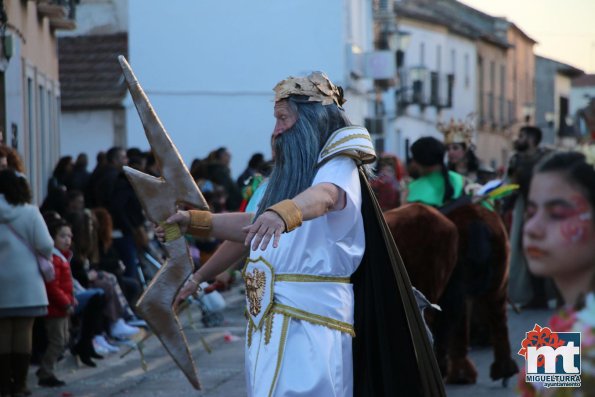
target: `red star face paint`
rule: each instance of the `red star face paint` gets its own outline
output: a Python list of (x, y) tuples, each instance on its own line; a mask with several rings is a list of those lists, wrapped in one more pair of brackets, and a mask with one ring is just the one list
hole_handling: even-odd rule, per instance
[[(584, 242), (585, 238), (587, 238), (587, 232), (590, 226), (591, 220), (591, 214), (589, 210), (589, 206), (587, 200), (582, 196), (576, 195), (571, 197), (572, 207), (560, 209), (556, 215), (563, 220), (560, 225), (560, 235), (569, 243), (573, 243)], [(556, 211), (554, 208), (554, 214)]]

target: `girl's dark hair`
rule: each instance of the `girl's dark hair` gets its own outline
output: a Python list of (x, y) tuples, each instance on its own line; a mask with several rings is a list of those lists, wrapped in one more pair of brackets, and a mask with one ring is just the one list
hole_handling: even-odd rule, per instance
[[(475, 153), (472, 145), (468, 148), (467, 143), (458, 143), (462, 147), (465, 152), (464, 157), (465, 164), (468, 172), (477, 172), (479, 168), (479, 160)], [(456, 171), (456, 164), (449, 163), (448, 168), (453, 171)]]
[(13, 169), (7, 169), (0, 171), (0, 194), (4, 195), (7, 202), (12, 205), (23, 205), (31, 202), (32, 196), (30, 188), (27, 180), (24, 176), (17, 174)]
[(57, 234), (62, 227), (71, 227), (71, 225), (65, 220), (61, 218), (60, 219), (56, 219), (50, 220), (47, 224), (48, 230), (52, 238), (55, 238)]
[(73, 256), (80, 259), (91, 259), (96, 253), (97, 244), (98, 242), (96, 226), (96, 220), (93, 214), (90, 210), (71, 212), (66, 215), (65, 218), (70, 225), (73, 236), (72, 243)]
[(583, 191), (592, 208), (595, 209), (595, 166), (587, 163), (584, 155), (579, 152), (554, 152), (544, 157), (535, 167), (533, 174), (547, 172), (555, 172), (562, 173), (569, 182)]
[[(465, 164), (468, 172), (477, 172), (479, 168), (479, 160), (474, 151), (472, 144), (469, 149), (466, 143), (462, 142), (460, 143), (455, 143), (461, 146), (465, 152), (464, 157)], [(452, 171), (456, 171), (456, 164), (452, 163), (448, 163), (448, 169)]]
[(470, 172), (477, 172), (479, 168), (479, 160), (475, 153), (472, 149), (468, 149), (470, 150), (467, 150), (465, 155), (467, 163), (467, 170)]

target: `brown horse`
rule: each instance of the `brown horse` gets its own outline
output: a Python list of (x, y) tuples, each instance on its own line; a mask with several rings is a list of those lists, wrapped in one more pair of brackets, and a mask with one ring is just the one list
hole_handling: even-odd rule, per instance
[(436, 303), (442, 295), (457, 261), (458, 232), (456, 226), (447, 218), (434, 208), (423, 204), (412, 203), (385, 212), (384, 216), (398, 247), (412, 284), (425, 295), (430, 302)]
[(431, 302), (438, 302), (443, 311), (436, 316), (433, 326), (437, 359), (447, 383), (467, 384), (476, 382), (477, 371), (467, 354), (469, 347), (469, 300), (473, 299), (484, 308), (490, 328), (495, 360), (490, 367), (490, 375), (493, 380), (502, 379), (505, 386), (508, 378), (518, 372), (517, 364), (512, 360), (508, 335), (506, 306), (507, 297), (509, 245), (505, 229), (498, 215), (478, 205), (466, 205), (453, 210), (444, 215), (434, 208), (419, 204), (411, 204), (385, 212), (385, 217), (398, 246), (413, 285), (426, 295)]

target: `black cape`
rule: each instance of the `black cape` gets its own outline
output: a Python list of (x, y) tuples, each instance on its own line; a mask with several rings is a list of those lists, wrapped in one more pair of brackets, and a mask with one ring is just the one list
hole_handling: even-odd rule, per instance
[(357, 271), (352, 275), (351, 280), (354, 286), (355, 301), (354, 326), (356, 336), (353, 340), (354, 397), (392, 397), (399, 396), (412, 397), (421, 396), (425, 397), (446, 396), (443, 381), (419, 310), (414, 296), (409, 278), (397, 248), (364, 172), (360, 166), (360, 179), (362, 195), (362, 213), (366, 238), (366, 247), (363, 259)]

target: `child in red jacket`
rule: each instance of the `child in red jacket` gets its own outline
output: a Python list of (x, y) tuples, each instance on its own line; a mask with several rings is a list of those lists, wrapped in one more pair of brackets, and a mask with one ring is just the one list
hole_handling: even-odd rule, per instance
[(69, 337), (69, 316), (73, 313), (76, 302), (73, 293), (73, 284), (69, 261), (72, 255), (70, 249), (72, 238), (72, 233), (69, 224), (62, 219), (49, 221), (48, 228), (54, 242), (54, 247), (52, 259), (56, 276), (54, 280), (46, 284), (46, 288), (49, 302), (48, 315), (43, 319), (48, 340), (48, 345), (40, 363), (40, 367), (37, 373), (39, 386), (52, 387), (62, 386), (66, 383), (55, 377), (54, 370), (55, 364), (67, 345)]

